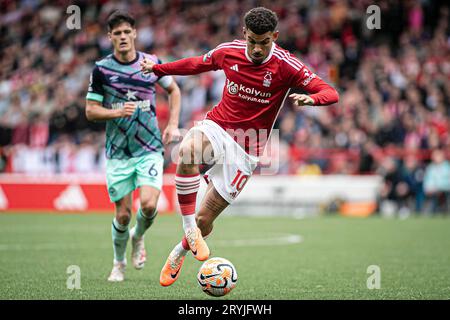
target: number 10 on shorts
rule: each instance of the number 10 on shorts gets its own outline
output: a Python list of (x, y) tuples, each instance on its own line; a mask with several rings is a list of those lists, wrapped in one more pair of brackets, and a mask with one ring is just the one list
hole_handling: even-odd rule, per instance
[(237, 191), (240, 192), (247, 182), (248, 181), (249, 175), (243, 175), (241, 171), (237, 169), (237, 173), (231, 184), (232, 188), (233, 187), (235, 186)]

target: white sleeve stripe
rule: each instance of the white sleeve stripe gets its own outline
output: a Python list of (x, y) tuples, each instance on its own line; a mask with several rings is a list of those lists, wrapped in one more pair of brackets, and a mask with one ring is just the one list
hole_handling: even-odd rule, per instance
[(227, 42), (219, 44), (216, 48), (223, 47), (221, 46), (234, 45), (242, 45), (246, 46), (246, 43), (244, 43), (238, 40), (235, 40), (231, 42)]
[(224, 46), (233, 45), (233, 43), (231, 42), (226, 42), (228, 43), (224, 43), (220, 44), (213, 49), (214, 50), (220, 48)]
[(281, 55), (285, 57), (287, 59), (291, 60), (292, 62), (296, 64), (301, 68), (303, 68), (304, 65), (297, 58), (292, 55), (291, 55), (286, 52), (276, 48), (275, 50)]
[(230, 43), (224, 43), (219, 45), (215, 48), (204, 54), (204, 59), (209, 56), (210, 57), (217, 51), (223, 49), (232, 48), (241, 49), (245, 49), (246, 47), (245, 45), (241, 45), (229, 42)]
[(288, 53), (285, 51), (278, 49), (280, 48), (275, 48), (275, 50), (285, 57), (292, 60), (298, 64), (302, 67), (304, 64), (294, 56), (292, 54)]
[(245, 46), (233, 45), (227, 45), (229, 46), (224, 46), (218, 47), (215, 49), (230, 48), (245, 48)]
[(224, 48), (245, 48), (246, 46), (247, 45), (231, 44), (226, 44), (228, 45), (223, 44), (218, 46), (213, 50), (216, 50)]
[(230, 49), (234, 48), (239, 49), (244, 49), (247, 47), (233, 46), (226, 46), (222, 47), (214, 49), (214, 53), (215, 52), (222, 49)]
[(300, 68), (296, 65), (291, 62), (285, 58), (279, 55), (279, 53), (275, 52), (274, 51), (274, 56), (275, 56), (281, 60), (284, 61), (293, 67), (295, 70), (299, 71), (302, 69)]
[(275, 49), (275, 51), (279, 53), (279, 54), (283, 56), (287, 59), (291, 61), (291, 62), (295, 64), (301, 69), (304, 65), (304, 64), (299, 61), (299, 60), (294, 57), (287, 54), (287, 53), (280, 50), (279, 49)]

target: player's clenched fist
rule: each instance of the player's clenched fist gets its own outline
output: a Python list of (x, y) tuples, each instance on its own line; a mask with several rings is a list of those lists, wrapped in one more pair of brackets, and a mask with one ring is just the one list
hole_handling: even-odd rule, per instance
[(293, 98), (294, 102), (297, 106), (312, 105), (314, 104), (314, 100), (309, 96), (304, 94), (292, 94), (288, 96), (291, 98)]
[(151, 72), (153, 67), (156, 63), (146, 58), (144, 58), (140, 63), (141, 67), (141, 71), (145, 74), (147, 74)]
[(179, 141), (181, 136), (179, 130), (177, 126), (169, 125), (168, 125), (164, 131), (162, 135), (162, 140), (164, 144), (168, 144), (173, 142), (177, 142)]
[(137, 107), (135, 103), (133, 102), (125, 102), (122, 111), (122, 117), (129, 117), (133, 115)]

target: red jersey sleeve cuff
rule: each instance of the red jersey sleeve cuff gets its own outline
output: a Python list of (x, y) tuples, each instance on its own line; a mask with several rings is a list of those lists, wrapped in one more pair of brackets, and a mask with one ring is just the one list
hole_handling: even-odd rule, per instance
[(160, 66), (157, 64), (153, 66), (152, 71), (155, 75), (159, 77), (163, 75), (159, 69)]

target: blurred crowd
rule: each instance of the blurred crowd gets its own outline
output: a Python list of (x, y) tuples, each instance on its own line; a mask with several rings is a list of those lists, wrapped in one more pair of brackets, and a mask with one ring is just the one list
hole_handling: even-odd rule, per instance
[[(0, 140), (0, 172), (96, 172), (104, 170), (104, 123), (87, 122), (84, 114), (85, 98), (90, 73), (95, 62), (111, 52), (105, 21), (109, 13), (116, 9), (129, 10), (137, 20), (137, 50), (156, 53), (164, 61), (171, 61), (190, 56), (203, 54), (221, 43), (242, 38), (242, 16), (252, 7), (263, 5), (277, 12), (279, 19), (279, 45), (293, 53), (340, 92), (340, 103), (328, 107), (296, 108), (287, 100), (275, 126), (279, 131), (280, 142), (272, 152), (279, 158), (280, 172), (287, 174), (380, 174), (385, 178), (379, 201), (381, 210), (426, 211), (450, 211), (450, 68), (449, 7), (446, 1), (417, 0), (351, 1), (313, 0), (232, 1), (173, 0), (110, 1), (106, 0), (86, 1), (5, 0), (0, 2)], [(175, 77), (182, 91), (181, 127), (189, 128), (220, 100), (225, 79), (221, 71), (189, 77)], [(81, 29), (68, 29), (66, 8), (74, 3), (81, 8)], [(156, 103), (160, 126), (164, 127), (168, 119), (167, 99), (161, 90)], [(381, 28), (372, 30), (367, 27), (367, 19), (372, 15), (365, 10), (374, 3), (380, 8)], [(166, 171), (174, 170), (170, 149), (166, 154)]]

